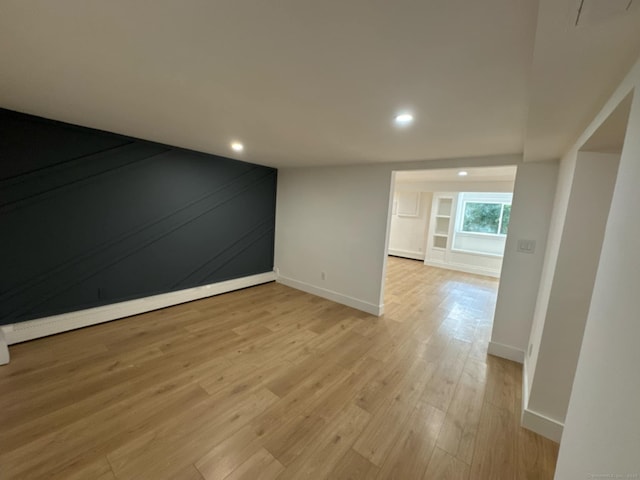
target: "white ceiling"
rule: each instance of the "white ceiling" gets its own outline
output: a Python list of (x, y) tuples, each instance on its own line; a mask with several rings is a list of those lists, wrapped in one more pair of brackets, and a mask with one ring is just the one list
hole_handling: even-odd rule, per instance
[[(395, 181), (400, 183), (409, 182), (479, 182), (514, 181), (517, 169), (515, 166), (504, 166), (500, 167), (496, 167), (445, 169), (419, 170), (411, 171), (402, 171), (396, 172)], [(467, 176), (461, 176), (457, 174), (461, 171), (467, 171)]]
[[(584, 0), (584, 6), (588, 14), (600, 10), (601, 14), (588, 15), (584, 26), (575, 26), (575, 15), (582, 0), (541, 0), (538, 19), (533, 60), (530, 79), (530, 96), (524, 150), (524, 160), (542, 160), (558, 158), (575, 142), (613, 92), (640, 54), (640, 0)], [(631, 5), (627, 15), (608, 15), (606, 11), (606, 5)]]
[[(369, 163), (520, 153), (533, 160), (557, 157), (577, 136), (640, 52), (640, 9), (594, 26), (572, 27), (566, 20), (575, 0), (540, 0), (540, 13), (534, 0), (356, 0), (342, 1), (278, 0), (157, 0), (153, 2), (60, 0), (1, 1), (0, 6), (0, 103), (2, 107), (169, 144), (275, 166)], [(393, 114), (409, 108), (417, 117), (414, 126), (399, 130), (392, 125)], [(246, 144), (242, 155), (229, 150), (229, 144), (236, 139)]]

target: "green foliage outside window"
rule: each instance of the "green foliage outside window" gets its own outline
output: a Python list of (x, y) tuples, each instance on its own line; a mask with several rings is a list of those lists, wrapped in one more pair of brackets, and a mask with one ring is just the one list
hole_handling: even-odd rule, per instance
[(510, 219), (510, 215), (511, 205), (503, 204), (502, 220), (501, 225), (500, 233), (506, 235), (508, 232), (508, 227)]
[(467, 202), (464, 207), (462, 231), (479, 233), (500, 234), (506, 234), (510, 217), (510, 210), (511, 206), (507, 204), (495, 203)]

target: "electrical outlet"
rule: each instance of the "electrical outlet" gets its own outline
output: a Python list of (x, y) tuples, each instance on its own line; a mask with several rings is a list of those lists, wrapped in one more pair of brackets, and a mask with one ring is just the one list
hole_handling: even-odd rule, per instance
[(322, 280), (326, 280), (326, 274), (323, 270), (321, 273), (321, 278)]
[(278, 275), (279, 277), (280, 273), (279, 267), (275, 267), (274, 272), (275, 270), (276, 275)]

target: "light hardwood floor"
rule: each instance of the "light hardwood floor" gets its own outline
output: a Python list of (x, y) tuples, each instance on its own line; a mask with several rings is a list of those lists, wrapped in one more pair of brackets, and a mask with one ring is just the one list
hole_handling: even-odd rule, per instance
[(0, 369), (0, 479), (122, 479), (403, 479), (552, 479), (558, 445), (520, 427), (521, 365), (486, 355), (497, 286), (492, 279), (427, 267), (416, 261), (389, 258), (385, 316), (379, 318), (273, 283), (10, 347), (12, 363)]

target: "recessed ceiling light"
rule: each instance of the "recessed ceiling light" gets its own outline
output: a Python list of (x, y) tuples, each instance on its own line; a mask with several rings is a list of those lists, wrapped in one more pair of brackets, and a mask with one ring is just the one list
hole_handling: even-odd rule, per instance
[(468, 174), (468, 172), (466, 171), (459, 171), (458, 174), (458, 176), (467, 176)]
[(395, 116), (394, 120), (397, 126), (407, 126), (411, 124), (413, 122), (414, 118), (412, 114), (408, 113), (402, 113)]
[(231, 143), (231, 148), (236, 152), (242, 152), (244, 148), (243, 144), (239, 142), (235, 142)]

